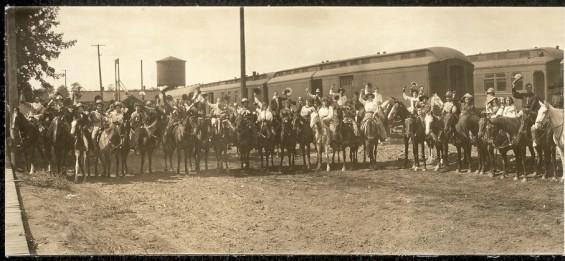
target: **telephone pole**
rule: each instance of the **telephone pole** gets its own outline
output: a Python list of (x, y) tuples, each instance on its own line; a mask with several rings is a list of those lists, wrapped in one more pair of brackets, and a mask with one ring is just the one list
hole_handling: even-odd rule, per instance
[(97, 47), (98, 60), (99, 74), (100, 95), (103, 101), (103, 92), (102, 77), (101, 72), (100, 51), (100, 46), (105, 46), (103, 45), (97, 44), (95, 45), (91, 45)]
[(240, 6), (240, 41), (241, 69), (241, 97), (244, 98), (248, 98), (247, 90), (246, 85), (246, 77), (245, 62), (246, 58), (245, 53), (245, 32), (244, 27), (245, 29), (244, 22), (244, 8)]
[(144, 91), (143, 80), (143, 60), (141, 60), (141, 67), (140, 65), (141, 69), (141, 91)]

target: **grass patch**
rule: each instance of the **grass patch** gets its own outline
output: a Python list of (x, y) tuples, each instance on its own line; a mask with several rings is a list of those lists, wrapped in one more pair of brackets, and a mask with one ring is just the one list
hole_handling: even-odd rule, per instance
[(64, 177), (58, 176), (54, 176), (43, 173), (39, 174), (28, 175), (24, 175), (23, 178), (25, 184), (33, 186), (47, 188), (51, 188), (61, 190), (71, 191), (71, 183)]

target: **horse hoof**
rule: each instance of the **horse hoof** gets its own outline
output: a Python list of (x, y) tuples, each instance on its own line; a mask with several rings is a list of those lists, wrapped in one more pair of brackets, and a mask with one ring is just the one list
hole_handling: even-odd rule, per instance
[(517, 181), (518, 179), (517, 175), (516, 177), (513, 178), (514, 181)]
[(434, 171), (437, 171), (435, 172), (439, 171), (440, 167), (438, 166), (437, 165), (434, 169)]
[(344, 167), (343, 166), (342, 171), (346, 171), (346, 168)]
[(504, 179), (505, 177), (504, 173), (503, 175), (500, 176), (500, 179)]
[(490, 173), (489, 176), (491, 178), (495, 177), (494, 176), (494, 173)]
[(544, 180), (547, 178), (546, 175), (542, 175), (541, 179)]
[(527, 178), (525, 177), (523, 178), (522, 178), (521, 182), (523, 183), (527, 182)]

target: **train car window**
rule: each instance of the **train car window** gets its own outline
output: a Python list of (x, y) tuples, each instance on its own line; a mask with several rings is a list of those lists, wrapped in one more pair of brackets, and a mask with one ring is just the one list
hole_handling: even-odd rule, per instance
[(538, 56), (540, 57), (544, 57), (544, 53), (543, 50), (539, 50), (541, 51), (538, 51)]
[(485, 91), (490, 88), (494, 88), (495, 86), (495, 75), (493, 73), (489, 73), (484, 75), (484, 89)]
[(499, 91), (505, 91), (507, 87), (507, 82), (505, 78), (497, 78), (496, 81), (496, 90)]
[(347, 76), (341, 76), (339, 77), (340, 83), (340, 88), (342, 88), (346, 90), (351, 90), (353, 86), (353, 76), (351, 75)]
[[(523, 88), (523, 80), (519, 81), (518, 81), (515, 86), (516, 90), (522, 90)], [(514, 76), (518, 74), (523, 74), (520, 72), (513, 72), (512, 75), (512, 79), (514, 79)]]
[(525, 58), (529, 57), (529, 52), (527, 51), (522, 51), (524, 52), (520, 52), (520, 58)]

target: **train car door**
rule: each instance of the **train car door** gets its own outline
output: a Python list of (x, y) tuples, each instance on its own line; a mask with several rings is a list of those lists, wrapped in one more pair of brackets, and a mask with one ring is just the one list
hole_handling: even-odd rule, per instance
[(323, 93), (322, 83), (322, 79), (314, 79), (312, 80), (311, 81), (310, 92), (313, 94), (315, 94), (316, 89), (320, 89), (321, 93), (321, 96), (325, 95)]
[(464, 71), (462, 66), (460, 65), (453, 65), (449, 67), (449, 86), (446, 87), (449, 89), (455, 90), (457, 94), (461, 96), (462, 95), (467, 92), (468, 92), (466, 86), (465, 87)]
[(535, 71), (533, 75), (533, 80), (534, 90), (533, 90), (536, 95), (541, 98), (546, 99), (545, 94), (545, 76), (543, 71)]

